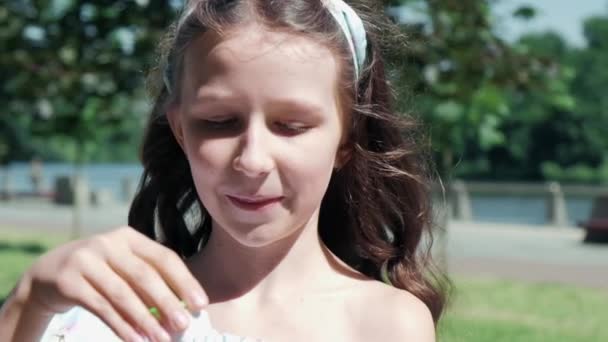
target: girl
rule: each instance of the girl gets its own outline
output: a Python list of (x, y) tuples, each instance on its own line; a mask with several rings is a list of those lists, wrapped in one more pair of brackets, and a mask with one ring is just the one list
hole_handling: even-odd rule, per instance
[[(170, 335), (198, 326), (191, 314), (202, 310), (216, 331), (274, 341), (434, 341), (434, 327), (443, 309), (443, 293), (426, 278), (429, 274), (429, 249), (420, 250), (421, 241), (430, 228), (429, 186), (424, 160), (415, 143), (413, 120), (395, 114), (378, 41), (378, 24), (372, 24), (341, 0), (191, 0), (162, 47), (161, 75), (153, 79), (154, 104), (143, 146), (142, 158), (145, 169), (140, 188), (131, 208), (128, 227), (62, 246), (40, 258), (22, 277), (0, 312), (0, 340), (27, 341), (44, 337), (95, 339), (105, 327), (126, 341), (170, 341)], [(150, 306), (157, 308), (157, 317), (149, 313)]]

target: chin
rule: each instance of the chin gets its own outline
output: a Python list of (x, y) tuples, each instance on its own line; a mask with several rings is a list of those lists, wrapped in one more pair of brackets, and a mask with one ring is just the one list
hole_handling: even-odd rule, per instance
[[(272, 223), (274, 224), (267, 224), (243, 227), (242, 225), (234, 225), (231, 227), (240, 227), (234, 230), (228, 231), (232, 238), (239, 242), (241, 245), (252, 248), (260, 248), (268, 246), (280, 241), (284, 240), (289, 237), (299, 233), (300, 229), (286, 229), (287, 224)], [(282, 229), (278, 227), (284, 227)]]

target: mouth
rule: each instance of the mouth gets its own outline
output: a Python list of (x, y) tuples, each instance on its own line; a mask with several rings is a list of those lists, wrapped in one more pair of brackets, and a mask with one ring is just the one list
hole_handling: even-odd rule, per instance
[(245, 210), (254, 211), (264, 209), (280, 202), (284, 198), (283, 196), (271, 197), (246, 197), (230, 195), (226, 195), (229, 200), (236, 206), (240, 208)]

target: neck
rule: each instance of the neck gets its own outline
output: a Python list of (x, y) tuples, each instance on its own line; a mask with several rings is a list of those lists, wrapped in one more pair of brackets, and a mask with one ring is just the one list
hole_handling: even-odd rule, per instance
[(249, 247), (241, 244), (219, 227), (214, 229), (207, 244), (197, 256), (191, 260), (190, 264), (194, 274), (206, 290), (211, 302), (221, 302), (244, 296), (260, 299), (285, 298), (297, 292), (301, 292), (321, 283), (336, 274), (338, 262), (318, 237), (318, 214), (314, 216), (298, 231), (282, 239), (264, 247)]

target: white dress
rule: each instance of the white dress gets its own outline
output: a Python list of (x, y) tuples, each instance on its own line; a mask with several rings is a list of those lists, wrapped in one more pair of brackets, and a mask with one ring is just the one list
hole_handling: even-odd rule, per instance
[[(92, 313), (81, 307), (75, 307), (64, 313), (55, 315), (47, 327), (40, 341), (43, 342), (56, 342), (97, 341), (112, 342), (121, 341), (105, 323)], [(173, 341), (180, 342), (244, 342), (263, 341), (260, 339), (238, 336), (230, 334), (221, 333), (213, 329), (207, 312), (203, 311), (199, 315), (193, 316), (189, 326), (183, 333), (173, 336)]]

